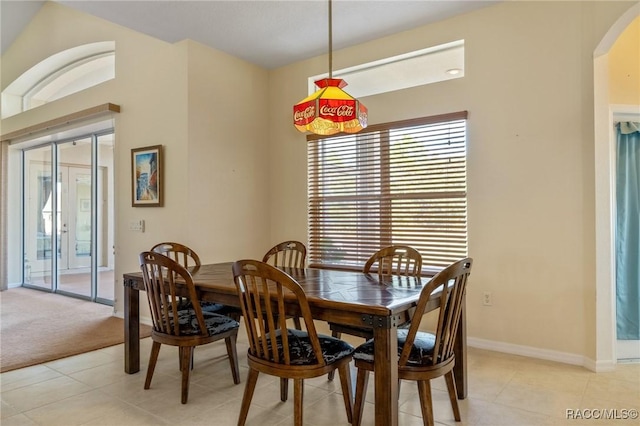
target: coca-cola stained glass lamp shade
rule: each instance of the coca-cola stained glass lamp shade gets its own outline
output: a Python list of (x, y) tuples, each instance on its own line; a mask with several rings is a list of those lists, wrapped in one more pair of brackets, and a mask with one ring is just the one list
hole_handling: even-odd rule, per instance
[(293, 106), (294, 126), (301, 132), (310, 132), (320, 135), (332, 135), (340, 132), (349, 133), (357, 133), (367, 126), (367, 108), (357, 100), (341, 89), (347, 85), (343, 79), (326, 78), (314, 82), (320, 89)]

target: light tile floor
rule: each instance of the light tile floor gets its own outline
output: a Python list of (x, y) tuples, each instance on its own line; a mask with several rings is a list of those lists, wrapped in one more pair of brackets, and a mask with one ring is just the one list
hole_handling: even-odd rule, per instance
[[(143, 385), (151, 343), (149, 338), (141, 340), (141, 372), (131, 375), (124, 374), (123, 344), (76, 356), (1, 374), (1, 426), (28, 425), (64, 426), (83, 425), (126, 426), (131, 425), (236, 425), (246, 377), (246, 338), (241, 328), (238, 345), (243, 384), (233, 385), (223, 341), (197, 348), (188, 404), (180, 405), (180, 376), (178, 365), (177, 349), (163, 346), (150, 390), (144, 390)], [(461, 402), (462, 422), (454, 421), (443, 379), (432, 381), (435, 420), (438, 425), (518, 426), (533, 425), (640, 425), (638, 418), (630, 418), (640, 407), (640, 364), (619, 364), (615, 371), (597, 374), (580, 367), (469, 348), (469, 397)], [(333, 383), (322, 377), (305, 382), (304, 405), (305, 426), (348, 425), (337, 376)], [(272, 377), (261, 375), (252, 403), (247, 425), (293, 425), (292, 388), (289, 402), (281, 403), (279, 397), (279, 382)], [(416, 387), (413, 382), (402, 382), (399, 404), (399, 424), (403, 426), (422, 425)], [(372, 379), (370, 382), (363, 424), (372, 425), (374, 416)], [(568, 409), (576, 416), (584, 419), (568, 419)], [(593, 419), (594, 416), (613, 416), (613, 419)], [(351, 343), (360, 344), (362, 340), (354, 339)]]

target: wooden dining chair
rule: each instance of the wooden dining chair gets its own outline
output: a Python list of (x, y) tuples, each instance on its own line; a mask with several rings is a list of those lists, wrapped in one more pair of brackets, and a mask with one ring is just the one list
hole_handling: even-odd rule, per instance
[(190, 273), (195, 273), (201, 266), (201, 262), (197, 253), (189, 247), (183, 244), (174, 242), (163, 242), (157, 244), (152, 247), (151, 251), (162, 254), (171, 258), (186, 268), (191, 268)]
[[(346, 342), (332, 337), (317, 334), (305, 292), (299, 284), (287, 273), (266, 263), (255, 260), (242, 260), (234, 263), (232, 269), (239, 296), (248, 338), (249, 347), (247, 355), (249, 370), (238, 422), (240, 426), (245, 424), (259, 374), (263, 373), (294, 381), (294, 423), (298, 426), (303, 424), (303, 394), (304, 380), (326, 374), (337, 369), (341, 380), (343, 398), (348, 421), (352, 422), (352, 395), (349, 365), (352, 358), (353, 347)], [(293, 305), (299, 307), (301, 317), (304, 322), (306, 330), (288, 329), (286, 325), (286, 305)]]
[[(363, 268), (363, 273), (368, 274), (374, 273), (380, 275), (395, 275), (416, 277), (420, 277), (422, 266), (422, 256), (415, 248), (405, 245), (392, 245), (379, 250), (369, 257)], [(373, 337), (373, 332), (371, 328), (361, 327), (329, 322), (329, 327), (332, 332), (332, 337), (341, 338), (342, 333), (364, 338), (369, 339)], [(330, 373), (328, 379), (333, 381), (334, 375)]]
[[(162, 254), (171, 258), (189, 270), (192, 274), (198, 271), (201, 266), (201, 262), (197, 253), (189, 247), (183, 244), (175, 242), (161, 242), (152, 247), (151, 251)], [(241, 313), (239, 308), (218, 303), (206, 301), (199, 301), (203, 312), (210, 312), (228, 316), (239, 322)], [(189, 308), (188, 301), (183, 298), (181, 308)]]
[[(197, 299), (196, 289), (189, 271), (171, 258), (155, 252), (143, 252), (139, 256), (145, 290), (147, 297), (153, 325), (151, 336), (153, 342), (144, 387), (149, 390), (161, 346), (165, 344), (179, 347), (179, 365), (182, 375), (181, 403), (186, 404), (188, 399), (190, 375), (192, 367), (192, 356), (194, 347), (225, 339), (234, 384), (240, 383), (240, 377), (236, 347), (236, 342), (239, 324), (236, 320), (226, 316), (203, 311)], [(183, 296), (189, 303), (188, 309), (183, 306)], [(179, 285), (175, 282), (178, 278), (185, 283)], [(184, 291), (179, 291), (179, 287), (184, 287)]]
[(301, 242), (293, 240), (289, 240), (280, 243), (271, 248), (263, 257), (263, 262), (264, 262), (276, 267), (303, 268), (305, 267), (306, 255), (306, 246)]
[[(433, 277), (422, 291), (409, 329), (397, 329), (398, 365), (398, 378), (404, 380), (412, 380), (417, 382), (423, 421), (424, 425), (434, 425), (430, 380), (444, 375), (455, 420), (460, 422), (460, 413), (457, 400), (456, 387), (452, 370), (455, 363), (454, 345), (461, 317), (468, 278), (473, 262), (471, 258), (465, 258), (450, 265)], [(359, 426), (361, 423), (369, 373), (374, 370), (374, 339), (370, 339), (355, 350), (354, 357), (357, 373), (356, 394), (353, 426)], [(420, 318), (427, 312), (427, 304), (435, 298), (439, 302), (438, 319), (434, 333), (419, 332)]]
[(363, 268), (363, 274), (375, 273), (383, 275), (420, 276), (422, 267), (422, 256), (415, 248), (405, 245), (392, 245), (379, 250), (368, 259)]
[[(271, 248), (263, 257), (262, 261), (278, 268), (304, 268), (306, 259), (306, 246), (301, 242), (293, 240), (289, 240), (280, 243)], [(296, 316), (288, 317), (293, 319), (296, 329), (301, 330), (301, 325), (300, 318)]]

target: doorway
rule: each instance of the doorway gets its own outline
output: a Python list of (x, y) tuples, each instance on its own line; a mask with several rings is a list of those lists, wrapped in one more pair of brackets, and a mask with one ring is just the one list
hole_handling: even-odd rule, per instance
[(68, 140), (53, 142), (23, 150), (23, 180), (24, 202), (23, 214), (24, 232), (24, 271), (23, 286), (59, 293), (110, 305), (114, 304), (113, 240), (113, 130), (100, 134), (96, 133)]
[(616, 327), (617, 331), (616, 356), (618, 362), (640, 362), (640, 328), (638, 328), (638, 295), (640, 291), (640, 282), (638, 278), (638, 253), (639, 253), (637, 204), (640, 195), (638, 185), (638, 136), (637, 125), (640, 121), (640, 112), (632, 112), (640, 109), (640, 105), (635, 107), (625, 108), (618, 106), (612, 107), (614, 123), (617, 123), (615, 141), (617, 154), (615, 167), (616, 179), (616, 235), (615, 239), (616, 281)]
[(596, 336), (595, 359), (592, 368), (597, 372), (614, 370), (619, 358), (616, 334), (616, 322), (615, 299), (616, 295), (615, 280), (614, 198), (613, 189), (615, 188), (614, 177), (615, 136), (613, 130), (613, 114), (610, 95), (609, 53), (618, 39), (635, 19), (640, 16), (640, 4), (636, 4), (628, 9), (610, 28), (594, 51), (594, 122), (595, 144), (594, 148), (595, 168), (595, 239), (596, 243), (595, 264), (596, 296)]

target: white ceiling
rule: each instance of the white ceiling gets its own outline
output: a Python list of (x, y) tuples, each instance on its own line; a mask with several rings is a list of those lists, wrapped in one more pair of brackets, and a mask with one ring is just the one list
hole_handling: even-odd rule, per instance
[[(171, 43), (186, 39), (191, 39), (269, 69), (275, 68), (326, 53), (328, 49), (328, 1), (306, 0), (289, 1), (265, 0), (144, 1), (56, 0), (59, 3)], [(332, 0), (333, 50), (339, 49), (410, 29), (497, 3), (497, 1), (367, 0)], [(10, 46), (25, 26), (45, 2), (29, 0), (0, 0), (0, 35), (2, 54)]]

